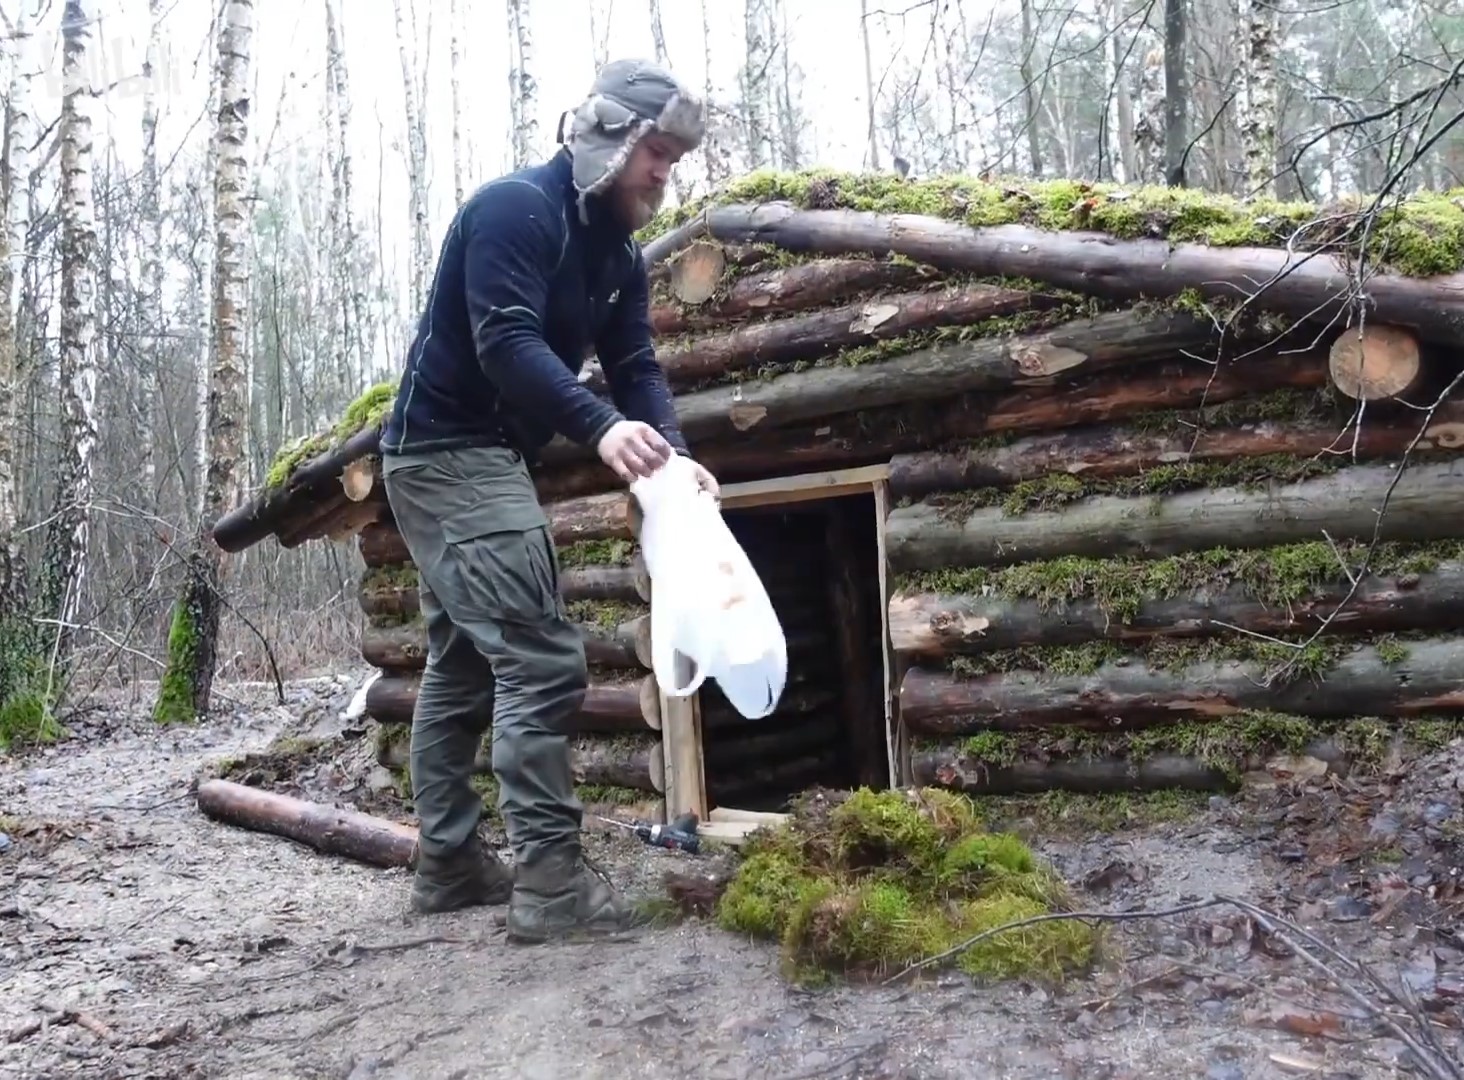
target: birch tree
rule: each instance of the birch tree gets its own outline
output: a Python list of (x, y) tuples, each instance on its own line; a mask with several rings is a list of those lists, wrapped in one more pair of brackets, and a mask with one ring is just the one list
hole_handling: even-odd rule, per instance
[(415, 50), (412, 46), (415, 30), (415, 18), (408, 24), (403, 15), (402, 0), (393, 0), (393, 4), (403, 85), (403, 97), (407, 135), (408, 209), (411, 229), (410, 302), (413, 316), (422, 309), (430, 270), (430, 245), (426, 202), (427, 166), (425, 123), (417, 93)]
[(463, 203), (465, 195), (465, 172), (466, 168), (461, 121), (461, 109), (460, 34), (462, 18), (458, 0), (450, 0), (449, 17), (450, 51), (450, 97), (454, 200), (455, 208)]
[(92, 109), (95, 93), (89, 82), (88, 60), (92, 23), (82, 0), (66, 0), (62, 15), (62, 74), (63, 96), (58, 132), (60, 146), (61, 304), (59, 327), (59, 376), (61, 409), (60, 452), (55, 505), (47, 531), (42, 582), (42, 609), (58, 623), (55, 655), (63, 672), (70, 655), (71, 630), (86, 574), (93, 459), (97, 436), (94, 412), (97, 372), (94, 353), (96, 276), (96, 220), (92, 189), (93, 149)]
[(1237, 0), (1236, 30), (1240, 38), (1238, 50), (1240, 86), (1238, 122), (1244, 157), (1246, 194), (1256, 197), (1274, 197), (1276, 192), (1275, 178), (1277, 139), (1276, 39), (1278, 18), (1272, 0)]
[(161, 387), (156, 376), (166, 339), (163, 311), (164, 264), (159, 164), (157, 147), (158, 101), (156, 82), (162, 31), (161, 0), (149, 0), (149, 38), (143, 70), (144, 92), (142, 123), (143, 156), (141, 209), (143, 236), (142, 250), (143, 276), (141, 323), (151, 346), (143, 352), (143, 369), (139, 379), (142, 389), (138, 436), (142, 461), (143, 507), (150, 510), (155, 504), (157, 493), (156, 469), (153, 436)]
[(188, 721), (207, 715), (215, 667), (221, 603), (219, 590), (224, 577), (222, 553), (207, 534), (214, 521), (237, 503), (246, 403), (244, 399), (247, 365), (249, 273), (249, 166), (247, 148), (254, 9), (252, 0), (227, 0), (218, 41), (217, 62), (219, 101), (215, 130), (214, 214), (216, 255), (214, 259), (209, 404), (207, 420), (208, 467), (204, 495), (204, 510), (182, 595), (175, 606), (168, 642), (168, 666), (161, 684), (154, 715), (162, 722)]
[(22, 386), (22, 351), (16, 314), (24, 259), (28, 241), (28, 197), (23, 180), (30, 173), (30, 148), (37, 134), (31, 103), (31, 84), (34, 74), (32, 0), (19, 0), (13, 17), (5, 20), (2, 48), (10, 75), (7, 97), (9, 108), (0, 113), (5, 123), (0, 147), (8, 148), (0, 197), (4, 212), (0, 216), (0, 617), (23, 610), (26, 579), (18, 537), (20, 503), (16, 435)]
[(724, 132), (726, 126), (724, 113), (716, 104), (712, 74), (712, 36), (706, 0), (700, 2), (704, 57), (704, 77), (703, 96), (707, 117), (707, 128), (701, 149), (709, 189), (715, 189), (729, 179), (732, 171), (730, 150)]
[(768, 84), (772, 58), (768, 0), (744, 0), (744, 28), (745, 50), (742, 83), (742, 106), (745, 124), (748, 164), (753, 171), (772, 165), (771, 154), (772, 146), (768, 105), (770, 96)]
[(533, 47), (530, 0), (507, 0), (510, 32), (510, 84), (512, 163), (514, 169), (523, 168), (533, 163), (538, 144), (537, 125), (537, 83), (533, 73)]

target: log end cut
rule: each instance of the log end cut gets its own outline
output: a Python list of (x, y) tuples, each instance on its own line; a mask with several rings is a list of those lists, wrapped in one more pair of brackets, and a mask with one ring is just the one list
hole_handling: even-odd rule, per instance
[(690, 245), (675, 260), (670, 269), (670, 282), (673, 293), (683, 304), (694, 305), (703, 304), (715, 294), (726, 267), (726, 258), (720, 246), (714, 243), (700, 241)]
[(1353, 400), (1372, 401), (1397, 397), (1412, 387), (1419, 376), (1421, 364), (1419, 345), (1413, 333), (1396, 326), (1370, 323), (1361, 328), (1345, 330), (1332, 344), (1329, 357), (1331, 379), (1339, 391)]

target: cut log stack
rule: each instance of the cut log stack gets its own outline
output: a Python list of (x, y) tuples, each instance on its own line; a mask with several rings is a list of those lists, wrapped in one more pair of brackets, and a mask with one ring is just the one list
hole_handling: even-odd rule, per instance
[[(706, 779), (712, 802), (753, 800), (820, 781), (825, 763), (877, 783), (883, 773), (884, 731), (853, 737), (855, 716), (883, 716), (883, 658), (858, 646), (878, 639), (881, 571), (891, 581), (888, 613), (902, 778), (988, 791), (1217, 783), (1248, 762), (1218, 759), (1216, 746), (1268, 755), (1278, 740), (1256, 733), (1309, 731), (1335, 719), (1443, 716), (1463, 711), (1464, 608), (1456, 602), (1464, 572), (1464, 404), (1428, 409), (1457, 376), (1464, 351), (1464, 210), (1434, 195), (1363, 220), (1357, 207), (1249, 207), (1191, 192), (1142, 192), (1064, 181), (1018, 186), (956, 178), (928, 180), (818, 175), (749, 178), (646, 239), (657, 349), (693, 453), (726, 484), (861, 466), (889, 465), (884, 567), (834, 557), (844, 543), (831, 525), (820, 547), (750, 531), (748, 546), (771, 545), (768, 574), (790, 632), (790, 683), (783, 708), (771, 719), (734, 725), (714, 689), (703, 694)], [(585, 448), (555, 438), (532, 470), (561, 548), (563, 589), (594, 664), (578, 760), (602, 782), (656, 788), (655, 686), (644, 675), (647, 584), (635, 564), (622, 484)], [(367, 706), (388, 724), (406, 721), (425, 644), (399, 540), (360, 460), (375, 451), (372, 434), (344, 434), (214, 531), (225, 549), (359, 532), (367, 569), (365, 655), (385, 672)], [(864, 680), (827, 702), (835, 671)], [(592, 364), (586, 385), (608, 396), (604, 373)], [(1373, 533), (1388, 544), (1358, 570)], [(838, 732), (843, 761), (817, 731)]]

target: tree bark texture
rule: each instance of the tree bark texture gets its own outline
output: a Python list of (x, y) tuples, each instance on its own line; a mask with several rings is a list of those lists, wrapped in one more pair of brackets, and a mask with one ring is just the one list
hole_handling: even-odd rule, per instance
[(392, 868), (409, 866), (414, 860), (417, 838), (416, 828), (350, 810), (326, 806), (220, 779), (210, 779), (199, 784), (196, 794), (198, 808), (211, 820), (292, 839), (323, 854), (339, 855), (374, 866)]
[[(1002, 447), (978, 450), (929, 451), (893, 456), (888, 487), (893, 498), (919, 498), (927, 494), (985, 487), (1006, 487), (1053, 473), (1067, 473), (1086, 478), (1108, 478), (1135, 475), (1152, 468), (1187, 462), (1221, 463), (1265, 455), (1313, 456), (1330, 450), (1363, 461), (1401, 455), (1418, 434), (1422, 419), (1408, 414), (1367, 420), (1355, 431), (1342, 422), (1299, 422), (1259, 421), (1238, 426), (1154, 432), (1125, 427), (1078, 428), (1037, 434)], [(1415, 457), (1432, 450), (1454, 451), (1464, 446), (1464, 402), (1447, 402), (1438, 409), (1413, 452)]]
[[(1322, 539), (1324, 530), (1334, 540), (1371, 540), (1376, 529), (1381, 540), (1424, 542), (1457, 537), (1464, 506), (1464, 458), (1412, 463), (1394, 485), (1395, 471), (1391, 466), (1360, 465), (1301, 482), (1269, 485), (1266, 489), (1216, 488), (1145, 498), (1097, 496), (1057, 511), (1035, 511), (1010, 517), (999, 507), (982, 508), (962, 516), (925, 503), (894, 509), (886, 522), (886, 544), (891, 572), (1018, 563), (1074, 555), (1093, 557), (1164, 556), (1217, 547), (1252, 549)], [(1379, 521), (1378, 511), (1391, 486), (1387, 507)]]
[(1198, 663), (1182, 671), (1156, 670), (1134, 657), (1122, 665), (1106, 664), (1092, 675), (1066, 676), (1023, 670), (969, 679), (921, 667), (907, 669), (900, 687), (900, 718), (913, 733), (936, 736), (965, 735), (988, 729), (1009, 730), (1050, 724), (1109, 729), (1174, 720), (1207, 721), (1255, 709), (1318, 718), (1343, 719), (1361, 716), (1410, 717), (1456, 713), (1464, 707), (1464, 685), (1458, 676), (1464, 661), (1464, 640), (1452, 637), (1408, 642), (1406, 660), (1388, 665), (1371, 645), (1345, 655), (1321, 680), (1299, 675), (1277, 685), (1265, 686), (1266, 664), (1232, 661)]
[(1018, 648), (1072, 645), (1100, 639), (1129, 642), (1221, 636), (1239, 630), (1272, 636), (1310, 634), (1326, 623), (1329, 633), (1373, 633), (1464, 628), (1464, 563), (1443, 563), (1429, 573), (1378, 577), (1368, 575), (1353, 592), (1351, 583), (1343, 578), (1284, 605), (1264, 603), (1239, 584), (1217, 591), (1202, 590), (1190, 595), (1143, 600), (1136, 616), (1121, 622), (1095, 601), (1083, 599), (1045, 609), (1038, 601), (991, 596), (895, 593), (889, 604), (890, 635), (894, 650), (916, 657), (933, 658)]
[[(659, 702), (654, 676), (649, 674), (641, 678), (622, 681), (592, 681), (586, 691), (583, 704), (575, 722), (575, 731), (596, 734), (642, 733), (658, 730), (660, 725)], [(410, 724), (419, 688), (419, 675), (389, 671), (369, 686), (366, 699), (366, 712), (380, 724)]]
[[(1020, 224), (976, 228), (957, 222), (916, 215), (847, 210), (803, 210), (786, 203), (724, 205), (706, 209), (707, 234), (721, 241), (771, 244), (799, 254), (884, 256), (895, 253), (949, 272), (1021, 277), (1088, 294), (1121, 300), (1172, 297), (1192, 288), (1206, 298), (1228, 303), (1259, 294), (1259, 307), (1308, 320), (1344, 319), (1352, 288), (1349, 271), (1335, 256), (1275, 248), (1220, 247), (1150, 238), (1122, 240), (1106, 234), (1078, 231), (1051, 232)], [(1370, 274), (1366, 285), (1370, 318), (1411, 327), (1442, 342), (1459, 342), (1464, 321), (1464, 273), (1418, 278), (1389, 273)]]
[[(1221, 403), (1283, 389), (1316, 389), (1327, 385), (1326, 358), (1317, 352), (1290, 356), (1280, 363), (1266, 357), (1214, 368), (1196, 359), (1153, 364), (1132, 373), (1109, 372), (1074, 381), (1070, 387), (1033, 386), (1002, 393), (958, 395), (947, 400), (877, 408), (759, 433), (757, 438), (690, 440), (695, 457), (724, 482), (761, 478), (771, 474), (808, 472), (888, 462), (894, 455), (999, 433), (1044, 432), (1113, 420), (1153, 410), (1190, 408)], [(593, 464), (568, 462), (547, 467), (534, 481), (543, 496), (564, 499), (602, 491), (616, 482), (597, 461)]]
[(858, 258), (842, 258), (815, 261), (751, 273), (732, 282), (722, 295), (698, 306), (670, 303), (653, 305), (650, 313), (653, 332), (661, 337), (694, 332), (724, 329), (729, 323), (755, 316), (783, 315), (848, 301), (865, 292), (878, 289), (909, 288), (932, 276), (930, 271), (910, 263)]

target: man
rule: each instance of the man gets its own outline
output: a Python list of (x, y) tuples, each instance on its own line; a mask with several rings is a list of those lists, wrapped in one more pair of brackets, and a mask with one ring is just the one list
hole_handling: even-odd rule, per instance
[[(627, 483), (654, 470), (674, 452), (689, 456), (651, 340), (646, 269), (632, 232), (646, 224), (661, 205), (671, 168), (703, 135), (702, 105), (666, 71), (648, 63), (618, 60), (601, 70), (586, 101), (575, 111), (566, 145), (550, 161), (489, 182), (461, 206), (448, 231), (381, 446), (387, 497), (417, 570), (430, 650), (414, 713), (410, 757), (420, 839), (412, 905), (425, 912), (507, 901), (509, 939), (534, 943), (575, 931), (614, 931), (633, 925), (630, 908), (582, 857), (580, 839), (582, 807), (574, 795), (568, 739), (588, 682), (582, 642), (559, 597), (557, 555), (526, 464), (557, 433), (596, 450), (603, 462)], [(491, 722), (493, 770), (516, 869), (513, 875), (477, 840), (480, 799), (469, 785), (474, 755)], [(615, 406), (602, 401), (576, 378), (591, 351), (599, 357)], [(698, 465), (702, 486), (716, 493), (715, 480)]]

